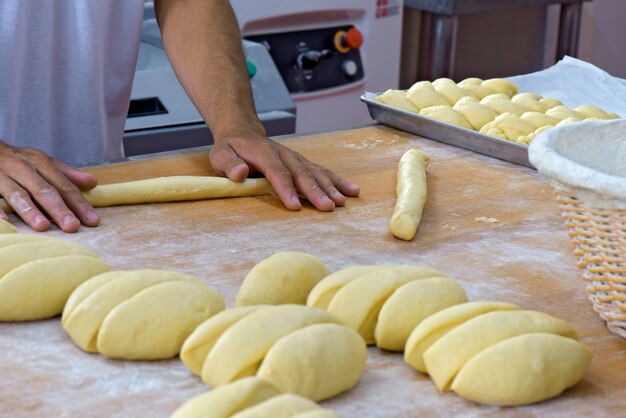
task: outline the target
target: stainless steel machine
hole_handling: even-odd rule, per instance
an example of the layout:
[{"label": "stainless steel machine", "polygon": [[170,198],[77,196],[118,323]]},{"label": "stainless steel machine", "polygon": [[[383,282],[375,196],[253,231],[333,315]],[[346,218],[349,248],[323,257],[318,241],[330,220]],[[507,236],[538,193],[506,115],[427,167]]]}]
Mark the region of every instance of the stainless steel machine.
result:
[{"label": "stainless steel machine", "polygon": [[[146,0],[140,49],[124,136],[124,148],[126,157],[213,144],[211,133],[178,81],[164,51],[159,29],[155,19],[153,3]],[[296,124],[296,109],[288,90],[279,72],[266,47],[254,42],[244,41],[244,48],[247,60],[247,66],[257,113],[269,136],[294,133]]]}]

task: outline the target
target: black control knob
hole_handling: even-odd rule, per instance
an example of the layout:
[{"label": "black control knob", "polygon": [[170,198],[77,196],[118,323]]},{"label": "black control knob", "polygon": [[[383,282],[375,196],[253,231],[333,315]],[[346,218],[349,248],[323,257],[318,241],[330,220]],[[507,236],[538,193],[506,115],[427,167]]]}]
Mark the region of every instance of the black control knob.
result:
[{"label": "black control knob", "polygon": [[334,54],[332,50],[325,49],[321,51],[312,50],[305,52],[301,53],[297,58],[297,63],[300,68],[305,69],[311,69],[317,66],[321,62],[328,59],[332,58]]}]

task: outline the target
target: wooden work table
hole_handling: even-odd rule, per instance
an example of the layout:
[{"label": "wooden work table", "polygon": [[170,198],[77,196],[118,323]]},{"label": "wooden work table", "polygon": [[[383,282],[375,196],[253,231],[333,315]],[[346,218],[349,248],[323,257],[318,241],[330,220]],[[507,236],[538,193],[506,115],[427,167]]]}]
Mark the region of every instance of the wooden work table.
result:
[{"label": "wooden work table", "polygon": [[[56,230],[48,234],[84,243],[98,252],[114,269],[157,268],[178,270],[197,275],[224,295],[228,307],[232,307],[239,284],[254,264],[275,252],[284,250],[303,251],[316,255],[328,264],[331,271],[356,264],[424,264],[437,269],[459,282],[467,290],[470,300],[499,300],[546,312],[570,322],[593,352],[594,359],[582,383],[559,398],[536,405],[516,408],[501,408],[470,403],[451,393],[439,394],[430,380],[403,363],[401,355],[370,348],[367,368],[355,389],[322,404],[346,417],[522,416],[561,417],[583,416],[616,417],[626,414],[626,342],[608,331],[587,300],[583,283],[550,186],[534,171],[384,127],[376,126],[285,140],[285,144],[361,186],[361,195],[331,213],[321,213],[307,206],[300,212],[288,212],[274,196],[105,208],[100,210],[102,224],[97,228],[83,228],[77,234],[65,235]],[[176,359],[152,362],[117,361],[82,352],[68,339],[58,318],[39,322],[0,324],[0,417],[158,417],[167,418],[182,402],[208,389]],[[417,237],[410,243],[393,238],[386,228],[395,200],[395,175],[399,157],[412,146],[421,148],[433,159],[428,169],[428,201]],[[102,184],[176,174],[201,175],[211,174],[207,152],[196,152],[92,168]],[[475,221],[480,217],[496,218],[499,222],[491,224]],[[13,219],[23,233],[27,231],[23,224]]]}]

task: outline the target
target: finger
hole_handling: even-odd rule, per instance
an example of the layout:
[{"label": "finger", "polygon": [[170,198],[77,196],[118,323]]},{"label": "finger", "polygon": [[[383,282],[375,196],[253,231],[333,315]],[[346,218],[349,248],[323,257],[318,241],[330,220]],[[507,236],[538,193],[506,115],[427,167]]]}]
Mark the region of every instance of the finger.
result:
[{"label": "finger", "polygon": [[277,154],[275,158],[271,159],[272,162],[263,169],[259,168],[271,184],[285,206],[291,210],[300,210],[302,206],[294,185],[290,171],[283,163]]},{"label": "finger", "polygon": [[313,175],[293,152],[287,150],[282,153],[282,160],[293,177],[295,186],[317,209],[324,211],[331,211],[335,208],[335,204],[318,183]]},{"label": "finger", "polygon": [[0,179],[0,194],[4,197],[6,201],[20,218],[34,230],[42,232],[48,230],[50,226],[49,220],[39,211],[30,198],[29,193],[9,178],[2,176]]},{"label": "finger", "polygon": [[250,170],[248,165],[243,161],[229,145],[213,148],[210,154],[210,159],[212,167],[216,170],[217,174],[227,176],[230,180],[241,182],[248,176]]},{"label": "finger", "polygon": [[82,224],[94,227],[100,223],[100,217],[93,208],[87,201],[75,183],[71,181],[58,169],[56,165],[52,163],[47,163],[38,168],[39,174],[51,185],[57,190],[66,206],[72,211]]},{"label": "finger", "polygon": [[1,208],[0,209],[0,219],[7,221],[8,221],[8,216],[5,211]]},{"label": "finger", "polygon": [[330,171],[316,165],[305,160],[303,163],[307,166],[309,171],[313,176],[318,184],[329,198],[334,202],[336,206],[344,206],[346,201],[346,197],[338,191],[333,182],[330,175]]},{"label": "finger", "polygon": [[80,226],[80,222],[74,214],[68,207],[59,193],[55,188],[36,172],[34,168],[27,164],[15,164],[11,173],[12,180],[28,191],[34,200],[46,211],[63,232],[76,232]]},{"label": "finger", "polygon": [[75,168],[69,166],[59,161],[54,159],[49,159],[55,167],[71,182],[79,188],[77,189],[84,191],[92,189],[97,186],[97,179],[93,174],[89,173],[83,172]]}]

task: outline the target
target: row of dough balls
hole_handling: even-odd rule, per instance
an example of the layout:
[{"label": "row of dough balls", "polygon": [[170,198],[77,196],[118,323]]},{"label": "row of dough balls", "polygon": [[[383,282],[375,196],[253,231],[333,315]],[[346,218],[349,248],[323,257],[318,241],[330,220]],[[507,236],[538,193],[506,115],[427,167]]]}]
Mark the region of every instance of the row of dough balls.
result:
[{"label": "row of dough balls", "polygon": [[366,365],[366,344],[358,333],[344,324],[334,315],[323,310],[295,304],[257,305],[228,309],[206,320],[191,334],[182,347],[180,358],[193,374],[201,376],[202,381],[211,387],[216,388],[247,376],[257,376],[271,383],[283,392],[294,393],[316,401],[328,399],[352,388],[357,383]]},{"label": "row of dough balls", "polygon": [[306,398],[296,395],[282,392],[266,380],[256,377],[248,377],[212,390],[208,393],[202,394],[188,401],[175,411],[171,418],[234,418],[339,418],[338,414],[331,410],[322,408],[314,402]]},{"label": "row of dough balls", "polygon": [[377,101],[400,109],[420,114],[420,115],[521,144],[528,144],[539,134],[553,127],[593,119],[615,119],[620,117],[612,112],[606,112],[594,105],[583,105],[572,109],[555,99],[545,98],[535,93],[519,93],[516,84],[503,79],[482,80],[478,78],[469,78],[457,83],[447,78],[440,78],[433,82],[423,81],[415,83],[407,92],[391,89],[376,97]]},{"label": "row of dough balls", "polygon": [[[523,310],[515,305],[496,302],[468,302],[466,293],[457,283],[431,268],[419,266],[354,266],[329,274],[320,260],[308,254],[291,252],[274,254],[253,268],[241,286],[247,293],[246,303],[301,303],[305,299],[308,306],[328,311],[345,324],[357,331],[366,342],[387,350],[404,352],[406,362],[420,372],[428,373],[441,391],[453,390],[462,397],[476,402],[503,405],[518,405],[539,402],[556,396],[579,381],[585,373],[591,358],[590,350],[578,342],[576,331],[565,322],[540,312]],[[253,289],[258,289],[259,300],[252,300]]]}]

